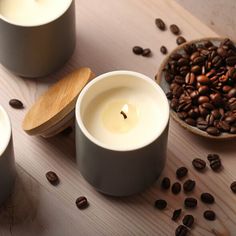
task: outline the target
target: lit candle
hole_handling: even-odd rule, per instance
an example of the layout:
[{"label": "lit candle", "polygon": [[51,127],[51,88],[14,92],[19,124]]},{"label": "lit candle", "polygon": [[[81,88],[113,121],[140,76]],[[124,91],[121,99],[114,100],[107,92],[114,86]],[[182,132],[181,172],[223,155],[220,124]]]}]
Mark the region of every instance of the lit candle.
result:
[{"label": "lit candle", "polygon": [[69,6],[72,0],[0,0],[0,14],[6,19],[14,23],[21,25],[35,25],[42,24],[46,23],[55,19],[59,16],[62,15]]},{"label": "lit candle", "polygon": [[80,94],[76,106],[76,152],[78,165],[82,174],[95,188],[104,193],[117,196],[123,196],[133,194],[143,190],[156,180],[164,167],[168,132],[169,108],[168,102],[164,93],[158,85],[151,79],[139,73],[127,71],[115,71],[99,76],[87,84]]}]

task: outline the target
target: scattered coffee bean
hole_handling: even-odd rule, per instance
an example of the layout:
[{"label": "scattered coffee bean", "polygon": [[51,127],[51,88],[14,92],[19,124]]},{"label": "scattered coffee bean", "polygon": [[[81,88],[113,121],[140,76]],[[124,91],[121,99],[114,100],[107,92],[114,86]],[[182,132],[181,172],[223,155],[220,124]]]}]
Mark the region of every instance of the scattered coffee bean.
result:
[{"label": "scattered coffee bean", "polygon": [[214,127],[208,127],[206,130],[207,133],[211,135],[216,136],[220,135],[220,132],[218,128]]},{"label": "scattered coffee bean", "polygon": [[233,193],[236,193],[236,181],[235,181],[231,183],[230,187]]},{"label": "scattered coffee bean", "polygon": [[207,158],[209,162],[217,160],[220,160],[220,158],[218,154],[208,154]]},{"label": "scattered coffee bean", "polygon": [[196,182],[193,180],[189,179],[185,181],[183,185],[184,192],[189,192],[193,191],[194,187],[195,189]]},{"label": "scattered coffee bean", "polygon": [[167,202],[166,201],[162,199],[159,199],[155,201],[155,207],[160,210],[162,210],[166,208],[167,204]]},{"label": "scattered coffee bean", "polygon": [[185,215],[182,222],[183,222],[183,224],[189,228],[191,228],[194,222],[194,217],[191,215]]},{"label": "scattered coffee bean", "polygon": [[20,109],[24,108],[23,104],[20,100],[16,99],[12,99],[9,101],[9,105],[14,108],[16,109]]},{"label": "scattered coffee bean", "polygon": [[179,180],[180,179],[186,176],[188,172],[188,169],[185,167],[181,167],[177,169],[176,172],[176,176]]},{"label": "scattered coffee bean", "polygon": [[69,127],[68,127],[61,132],[62,135],[66,136],[73,132],[73,128],[71,126]]},{"label": "scattered coffee bean", "polygon": [[203,171],[204,170],[206,166],[206,162],[203,160],[199,158],[195,158],[192,162],[192,164],[195,169],[199,171]]},{"label": "scattered coffee bean", "polygon": [[59,183],[59,178],[55,172],[51,171],[50,171],[46,173],[46,177],[49,182],[53,185],[58,185]]},{"label": "scattered coffee bean", "polygon": [[203,215],[204,215],[204,218],[211,221],[215,220],[216,216],[214,211],[210,210],[206,210]]},{"label": "scattered coffee bean", "polygon": [[143,49],[142,47],[138,46],[134,46],[133,49],[133,53],[137,55],[142,55],[144,50]]},{"label": "scattered coffee bean", "polygon": [[181,184],[179,182],[175,182],[172,186],[172,188],[171,189],[173,194],[176,194],[180,193],[181,189]]},{"label": "scattered coffee bean", "polygon": [[172,24],[171,26],[170,24],[170,31],[174,34],[176,35],[180,34],[180,30],[178,26],[176,24]]},{"label": "scattered coffee bean", "polygon": [[164,177],[161,183],[162,190],[163,189],[165,189],[166,190],[170,188],[170,183],[171,185],[170,179],[168,177]]},{"label": "scattered coffee bean", "polygon": [[183,225],[179,225],[176,229],[175,234],[175,236],[186,236],[188,234],[189,230],[187,229],[188,228]]},{"label": "scattered coffee bean", "polygon": [[178,209],[174,210],[172,217],[172,220],[176,221],[180,216],[182,211],[182,209]]},{"label": "scattered coffee bean", "polygon": [[77,198],[76,201],[76,206],[80,209],[84,209],[88,207],[88,202],[86,197],[82,196],[81,196]]},{"label": "scattered coffee bean", "polygon": [[180,45],[186,42],[186,39],[184,37],[180,36],[178,36],[176,40],[177,45]]},{"label": "scattered coffee bean", "polygon": [[160,48],[160,52],[165,55],[166,53],[167,55],[168,51],[166,47],[165,46],[161,46]]},{"label": "scattered coffee bean", "polygon": [[166,29],[166,26],[163,20],[159,18],[157,18],[156,20],[155,18],[155,23],[158,28],[163,31]]},{"label": "scattered coffee bean", "polygon": [[215,160],[210,162],[210,166],[213,171],[219,171],[222,167],[221,160],[219,159],[220,160]]},{"label": "scattered coffee bean", "polygon": [[147,57],[151,56],[151,50],[148,48],[144,49],[143,48],[142,56]]},{"label": "scattered coffee bean", "polygon": [[192,197],[189,197],[185,199],[184,204],[186,208],[196,208],[197,206],[197,199],[196,199]]},{"label": "scattered coffee bean", "polygon": [[215,201],[214,197],[209,193],[203,193],[202,192],[201,197],[202,202],[210,204],[213,204]]}]

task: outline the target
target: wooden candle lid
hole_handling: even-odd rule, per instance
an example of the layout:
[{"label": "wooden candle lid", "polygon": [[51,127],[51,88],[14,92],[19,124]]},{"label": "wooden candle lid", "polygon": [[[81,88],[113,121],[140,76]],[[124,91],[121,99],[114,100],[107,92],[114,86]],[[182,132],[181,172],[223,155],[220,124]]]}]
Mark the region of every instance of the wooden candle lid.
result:
[{"label": "wooden candle lid", "polygon": [[51,87],[38,99],[28,112],[25,117],[22,126],[25,132],[30,135],[40,135],[44,137],[50,137],[60,132],[70,125],[73,121],[74,117],[74,111],[77,98],[81,90],[94,75],[89,68],[81,68],[69,74]]}]

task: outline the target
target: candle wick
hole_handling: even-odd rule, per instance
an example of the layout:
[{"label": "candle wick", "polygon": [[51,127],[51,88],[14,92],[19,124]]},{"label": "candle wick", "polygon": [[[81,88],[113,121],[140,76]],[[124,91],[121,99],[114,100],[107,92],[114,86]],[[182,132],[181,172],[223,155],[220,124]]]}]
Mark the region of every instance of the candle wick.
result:
[{"label": "candle wick", "polygon": [[125,112],[123,111],[119,112],[123,115],[124,119],[127,119],[127,116]]}]

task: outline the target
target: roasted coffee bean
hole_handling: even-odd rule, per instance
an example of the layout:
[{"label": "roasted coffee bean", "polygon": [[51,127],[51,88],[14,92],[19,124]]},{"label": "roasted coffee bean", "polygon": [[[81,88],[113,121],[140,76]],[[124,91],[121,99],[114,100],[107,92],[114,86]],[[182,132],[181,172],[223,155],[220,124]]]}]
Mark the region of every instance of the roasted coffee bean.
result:
[{"label": "roasted coffee bean", "polygon": [[202,121],[197,121],[196,126],[198,129],[202,130],[206,130],[208,127],[208,122],[204,120],[200,120]]},{"label": "roasted coffee bean", "polygon": [[213,115],[212,114],[208,114],[206,117],[206,120],[208,124],[208,126],[212,126],[214,123],[215,119]]},{"label": "roasted coffee bean", "polygon": [[192,126],[196,126],[196,121],[194,119],[190,118],[186,118],[185,121],[188,125]]},{"label": "roasted coffee bean", "polygon": [[166,208],[167,204],[167,202],[166,201],[162,199],[159,199],[155,201],[155,207],[160,210],[162,210]]},{"label": "roasted coffee bean", "polygon": [[228,90],[228,95],[227,93],[228,98],[236,97],[236,88],[232,88],[232,90],[231,88],[229,92]]},{"label": "roasted coffee bean", "polygon": [[190,69],[187,67],[183,67],[184,66],[188,66],[189,64],[189,59],[185,58],[180,58],[178,61],[178,66],[182,67],[181,68],[180,69],[181,72],[181,69],[184,70],[182,68],[186,69]]},{"label": "roasted coffee bean", "polygon": [[182,211],[182,209],[176,209],[178,210],[174,210],[172,217],[172,220],[176,221],[180,216]]},{"label": "roasted coffee bean", "polygon": [[193,65],[196,65],[203,66],[205,62],[205,57],[203,56],[198,56],[200,57],[196,57],[192,62]]},{"label": "roasted coffee bean", "polygon": [[219,67],[222,63],[222,58],[218,55],[216,56],[212,59],[212,63],[214,67]]},{"label": "roasted coffee bean", "polygon": [[182,222],[183,222],[183,224],[189,228],[191,228],[194,222],[194,217],[191,215],[185,215]]},{"label": "roasted coffee bean", "polygon": [[232,116],[229,116],[225,118],[225,121],[229,124],[231,124],[235,122],[236,121],[236,117]]},{"label": "roasted coffee bean", "polygon": [[16,99],[12,99],[9,101],[9,105],[14,108],[16,109],[20,109],[24,108],[23,104],[20,100]]},{"label": "roasted coffee bean", "polygon": [[76,206],[80,209],[84,209],[88,207],[88,202],[86,197],[82,196],[80,196],[80,197],[76,199]]},{"label": "roasted coffee bean", "polygon": [[176,172],[176,176],[179,180],[180,179],[186,176],[188,172],[188,169],[185,167],[181,167],[177,169]]},{"label": "roasted coffee bean", "polygon": [[214,211],[210,210],[206,210],[203,215],[204,215],[204,218],[211,221],[215,220],[216,216]]},{"label": "roasted coffee bean", "polygon": [[156,18],[155,21],[156,26],[161,30],[164,31],[166,28],[166,26],[163,20],[159,18]]},{"label": "roasted coffee bean", "polygon": [[184,37],[180,36],[178,36],[176,40],[177,45],[180,45],[186,42],[186,39]]},{"label": "roasted coffee bean", "polygon": [[209,89],[209,87],[205,85],[201,85],[198,89],[199,95],[206,95],[208,93]]},{"label": "roasted coffee bean", "polygon": [[190,230],[186,229],[188,228],[183,225],[179,225],[176,229],[175,234],[175,236],[187,236],[189,231]]},{"label": "roasted coffee bean", "polygon": [[162,189],[166,189],[166,190],[170,188],[170,183],[171,185],[170,179],[168,177],[164,177],[161,183],[161,185]]},{"label": "roasted coffee bean", "polygon": [[211,135],[216,136],[220,135],[220,133],[219,129],[215,128],[217,127],[210,126],[212,127],[208,127],[206,130],[207,133]]},{"label": "roasted coffee bean", "polygon": [[219,171],[222,167],[221,160],[220,159],[218,160],[214,160],[210,162],[210,166],[213,171]]},{"label": "roasted coffee bean", "polygon": [[195,44],[185,44],[187,45],[183,45],[185,46],[183,47],[186,54],[189,55],[190,55],[197,50],[197,48]]},{"label": "roasted coffee bean", "polygon": [[198,104],[201,104],[208,103],[210,99],[209,98],[208,96],[202,96],[204,95],[200,96],[199,96],[198,100]]},{"label": "roasted coffee bean", "polygon": [[232,134],[236,134],[236,127],[231,127],[230,130],[231,135]]},{"label": "roasted coffee bean", "polygon": [[172,99],[170,103],[170,107],[174,110],[177,110],[178,106],[178,99]]},{"label": "roasted coffee bean", "polygon": [[221,131],[225,132],[229,131],[231,127],[230,126],[226,121],[219,121],[218,124],[218,126],[217,126]]},{"label": "roasted coffee bean", "polygon": [[142,56],[146,57],[150,57],[151,55],[151,49],[147,48],[145,49],[143,49]]},{"label": "roasted coffee bean", "polygon": [[171,189],[173,194],[176,194],[180,193],[181,189],[181,184],[179,182],[175,182],[172,186],[172,188]]},{"label": "roasted coffee bean", "polygon": [[217,154],[216,154],[212,153],[214,154],[209,154],[208,153],[207,158],[209,162],[217,160],[220,160],[220,156]]},{"label": "roasted coffee bean", "polygon": [[205,108],[209,110],[213,110],[214,108],[214,107],[211,103],[207,102],[209,103],[204,103],[203,102],[202,107]]},{"label": "roasted coffee bean", "polygon": [[143,53],[143,48],[139,46],[134,46],[133,49],[133,53],[137,55],[142,55]]},{"label": "roasted coffee bean", "polygon": [[195,189],[196,182],[193,180],[189,179],[185,181],[183,185],[184,192],[189,192],[193,191],[194,187]]},{"label": "roasted coffee bean", "polygon": [[195,74],[200,74],[201,72],[201,67],[198,65],[193,65],[195,66],[191,67],[191,72],[193,72]]},{"label": "roasted coffee bean", "polygon": [[160,52],[165,55],[166,53],[167,55],[168,51],[166,47],[165,46],[161,46],[160,48]]},{"label": "roasted coffee bean", "polygon": [[201,197],[202,202],[210,204],[213,204],[215,201],[214,197],[209,193],[203,193],[202,192]]},{"label": "roasted coffee bean", "polygon": [[236,181],[235,181],[231,183],[230,187],[233,193],[236,193]]},{"label": "roasted coffee bean", "polygon": [[206,162],[203,160],[199,158],[195,158],[192,162],[193,167],[197,170],[199,171],[203,171],[206,167]]},{"label": "roasted coffee bean", "polygon": [[72,133],[73,132],[73,128],[71,127],[72,126],[68,127],[61,132],[62,135],[66,136]]},{"label": "roasted coffee bean", "polygon": [[198,77],[197,75],[197,80],[200,84],[205,85],[203,84],[208,84],[210,81],[208,77],[204,75],[199,75]]},{"label": "roasted coffee bean", "polygon": [[177,35],[180,34],[180,30],[178,26],[175,24],[171,24],[170,26],[170,30],[173,34]]},{"label": "roasted coffee bean", "polygon": [[178,117],[182,120],[184,120],[188,115],[188,113],[183,111],[181,112],[177,112]]},{"label": "roasted coffee bean", "polygon": [[59,178],[55,172],[51,171],[50,171],[46,173],[46,177],[49,182],[53,185],[58,185],[60,181],[59,182]]},{"label": "roasted coffee bean", "polygon": [[185,77],[185,83],[187,84],[191,84],[191,85],[195,83],[195,77],[194,73],[190,73],[192,72],[188,73],[187,73]]},{"label": "roasted coffee bean", "polygon": [[236,56],[231,56],[227,58],[226,59],[226,64],[229,66],[234,66],[236,63]]},{"label": "roasted coffee bean", "polygon": [[192,197],[189,197],[185,199],[184,204],[186,208],[196,208],[197,206],[197,199],[196,199]]}]

